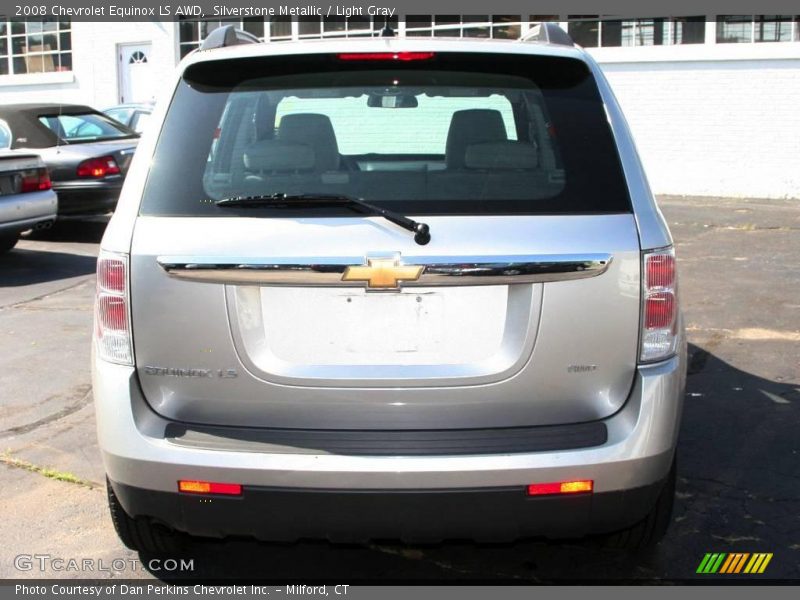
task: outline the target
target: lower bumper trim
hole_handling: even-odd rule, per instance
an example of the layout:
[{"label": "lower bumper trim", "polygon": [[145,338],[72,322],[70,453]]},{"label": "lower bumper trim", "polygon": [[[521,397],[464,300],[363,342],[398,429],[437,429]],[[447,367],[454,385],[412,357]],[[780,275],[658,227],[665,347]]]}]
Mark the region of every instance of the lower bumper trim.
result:
[{"label": "lower bumper trim", "polygon": [[326,539],[333,542],[358,543],[382,539],[397,539],[409,543],[433,543],[445,540],[473,540],[479,542],[507,542],[526,537],[568,538],[615,531],[632,525],[645,517],[655,504],[664,482],[623,491],[592,494],[528,497],[524,486],[517,487],[407,491],[387,490],[345,491],[337,490],[270,488],[244,486],[242,495],[237,497],[193,495],[149,490],[110,482],[127,514],[151,519],[192,535],[218,538],[242,536],[268,541],[295,541],[301,539]]}]

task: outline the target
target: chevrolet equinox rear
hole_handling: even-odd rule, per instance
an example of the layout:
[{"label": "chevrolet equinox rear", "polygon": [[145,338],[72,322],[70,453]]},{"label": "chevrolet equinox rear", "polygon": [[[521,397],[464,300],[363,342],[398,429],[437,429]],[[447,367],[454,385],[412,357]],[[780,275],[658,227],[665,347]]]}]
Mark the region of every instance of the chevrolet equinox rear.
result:
[{"label": "chevrolet equinox rear", "polygon": [[138,551],[167,552],[186,534],[210,537],[242,536],[287,541],[312,537],[354,543],[372,539],[508,541],[532,535],[556,538],[603,535],[611,544],[635,548],[660,540],[669,524],[675,480],[675,454],[685,380],[685,341],[679,308],[673,241],[650,191],[622,113],[601,71],[585,52],[567,42],[512,42],[385,38],[276,44],[249,43],[247,35],[227,29],[183,61],[136,153],[99,256],[93,360],[94,394],[112,518],[123,543]]}]

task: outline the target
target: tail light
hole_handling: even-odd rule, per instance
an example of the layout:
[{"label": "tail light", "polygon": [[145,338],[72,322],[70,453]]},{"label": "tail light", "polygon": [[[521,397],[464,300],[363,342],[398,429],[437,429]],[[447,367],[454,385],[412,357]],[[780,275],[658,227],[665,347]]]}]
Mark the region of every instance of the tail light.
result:
[{"label": "tail light", "polygon": [[399,61],[403,62],[432,59],[436,54],[432,52],[374,52],[370,53],[344,53],[338,54],[338,59],[344,61]]},{"label": "tail light", "polygon": [[113,363],[133,366],[133,355],[131,335],[129,290],[128,285],[128,255],[101,252],[97,265],[97,282],[95,308],[95,339],[99,357]]},{"label": "tail light", "polygon": [[643,254],[643,267],[642,271],[643,289],[642,324],[640,361],[645,362],[661,360],[672,355],[676,351],[678,313],[677,282],[674,249],[669,248]]},{"label": "tail light", "polygon": [[43,191],[51,189],[52,185],[48,170],[45,168],[41,168],[23,171],[20,186],[20,193],[26,193],[38,191]]},{"label": "tail light", "polygon": [[104,156],[102,157],[89,159],[80,163],[77,168],[77,177],[100,178],[110,175],[119,175],[121,171],[113,156]]}]

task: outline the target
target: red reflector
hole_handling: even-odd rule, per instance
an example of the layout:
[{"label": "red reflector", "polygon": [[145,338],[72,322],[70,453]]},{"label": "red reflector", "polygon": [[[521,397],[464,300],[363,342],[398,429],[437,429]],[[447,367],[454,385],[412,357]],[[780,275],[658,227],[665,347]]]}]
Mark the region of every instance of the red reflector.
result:
[{"label": "red reflector", "polygon": [[646,270],[647,284],[648,288],[661,287],[670,287],[674,284],[675,276],[675,263],[674,256],[667,254],[654,254],[647,257],[646,266]]},{"label": "red reflector", "polygon": [[102,326],[106,329],[110,330],[123,331],[127,330],[127,311],[126,302],[123,297],[104,294],[98,295],[98,302],[99,314]]},{"label": "red reflector", "polygon": [[125,263],[121,261],[106,259],[99,262],[98,269],[98,277],[100,286],[104,289],[110,291],[125,292]]},{"label": "red reflector", "polygon": [[188,480],[180,480],[178,483],[179,491],[187,493],[206,494],[237,495],[241,495],[242,489],[241,484],[222,483]]},{"label": "red reflector", "polygon": [[109,175],[115,175],[121,173],[120,169],[115,160],[112,156],[102,156],[104,157],[95,158],[84,161],[77,166],[77,177],[83,177],[101,178]]},{"label": "red reflector", "polygon": [[645,312],[645,328],[650,329],[661,329],[669,327],[672,324],[674,316],[674,294],[671,292],[658,292],[649,296],[646,301]]},{"label": "red reflector", "polygon": [[593,492],[593,480],[577,480],[575,481],[544,483],[532,484],[528,486],[527,493],[529,496],[544,495],[567,494],[589,492]]},{"label": "red reflector", "polygon": [[339,60],[348,61],[405,61],[428,60],[434,57],[436,53],[430,52],[379,52],[375,53],[346,53],[338,54]]}]

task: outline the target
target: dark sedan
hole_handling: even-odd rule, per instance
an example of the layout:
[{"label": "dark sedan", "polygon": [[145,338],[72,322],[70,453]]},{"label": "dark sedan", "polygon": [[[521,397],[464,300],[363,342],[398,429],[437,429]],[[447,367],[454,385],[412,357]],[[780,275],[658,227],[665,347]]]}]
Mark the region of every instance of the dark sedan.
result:
[{"label": "dark sedan", "polygon": [[18,104],[0,106],[0,129],[7,133],[0,137],[0,142],[5,142],[4,147],[35,149],[47,166],[59,201],[58,216],[103,214],[115,208],[124,179],[139,138],[138,133],[88,106],[55,104]]}]

